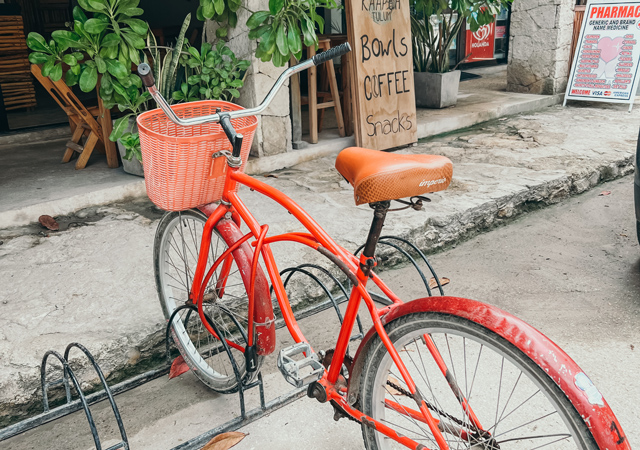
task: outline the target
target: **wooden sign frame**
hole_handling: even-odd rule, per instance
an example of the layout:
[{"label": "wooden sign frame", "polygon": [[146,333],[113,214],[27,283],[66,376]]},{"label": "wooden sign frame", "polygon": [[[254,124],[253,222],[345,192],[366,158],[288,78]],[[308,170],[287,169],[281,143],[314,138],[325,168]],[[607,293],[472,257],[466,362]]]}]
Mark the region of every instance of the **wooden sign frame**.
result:
[{"label": "wooden sign frame", "polygon": [[353,50],[350,55],[351,59],[351,78],[356,146],[383,150],[411,144],[417,141],[417,117],[415,101],[409,3],[404,0],[345,0],[348,38]]}]

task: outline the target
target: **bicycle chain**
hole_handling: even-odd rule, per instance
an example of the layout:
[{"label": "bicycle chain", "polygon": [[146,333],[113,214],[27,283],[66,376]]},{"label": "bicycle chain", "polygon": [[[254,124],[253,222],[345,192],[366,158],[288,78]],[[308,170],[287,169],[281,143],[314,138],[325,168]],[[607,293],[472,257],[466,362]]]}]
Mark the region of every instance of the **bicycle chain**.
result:
[{"label": "bicycle chain", "polygon": [[[485,431],[480,430],[476,428],[473,430],[463,421],[445,412],[423,399],[423,400],[429,409],[449,419],[464,428],[471,431],[473,436],[477,441],[473,442],[483,445],[488,443],[490,449],[498,449],[500,448],[493,437]],[[409,398],[413,398],[413,396],[410,392],[398,385],[388,380],[387,379],[387,384]]]},{"label": "bicycle chain", "polygon": [[[427,401],[423,399],[423,400],[429,409],[437,413],[442,416],[446,417],[459,425],[468,429],[468,425],[461,420],[441,410]],[[404,395],[410,398],[413,398],[413,394],[408,391],[400,386],[388,380],[387,379],[387,384]]]}]

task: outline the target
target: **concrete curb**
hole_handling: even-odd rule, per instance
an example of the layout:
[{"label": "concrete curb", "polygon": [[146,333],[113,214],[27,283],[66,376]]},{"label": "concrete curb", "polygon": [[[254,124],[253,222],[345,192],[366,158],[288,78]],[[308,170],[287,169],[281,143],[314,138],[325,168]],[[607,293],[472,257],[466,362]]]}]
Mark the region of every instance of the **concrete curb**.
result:
[{"label": "concrete curb", "polygon": [[548,107],[562,103],[565,94],[558,94],[547,96],[536,96],[532,99],[530,95],[526,96],[527,100],[523,101],[519,100],[508,100],[494,104],[489,104],[488,108],[463,114],[453,117],[449,117],[445,120],[421,121],[418,124],[418,139],[422,139],[439,135],[470,127],[480,123],[504,117],[523,113],[536,111]]},{"label": "concrete curb", "polygon": [[0,229],[25,225],[36,222],[41,215],[45,214],[53,216],[65,215],[86,207],[111,203],[124,200],[130,198],[145,196],[146,192],[144,180],[137,179],[129,183],[117,186],[102,189],[69,197],[28,206],[19,209],[0,212]]},{"label": "concrete curb", "polygon": [[71,136],[71,133],[68,125],[57,125],[55,126],[48,126],[41,129],[36,129],[32,131],[20,132],[13,132],[0,136],[0,145],[21,145],[36,142],[56,140],[65,138],[70,140]]}]

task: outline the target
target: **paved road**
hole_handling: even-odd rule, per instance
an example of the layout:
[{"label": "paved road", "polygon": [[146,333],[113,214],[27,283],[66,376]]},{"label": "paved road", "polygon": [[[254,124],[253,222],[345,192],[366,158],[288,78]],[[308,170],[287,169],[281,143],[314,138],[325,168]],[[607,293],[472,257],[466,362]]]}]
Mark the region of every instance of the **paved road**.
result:
[{"label": "paved road", "polygon": [[[525,215],[506,226],[482,235],[430,258],[440,275],[452,279],[445,293],[486,301],[514,313],[538,328],[554,340],[572,356],[597,385],[616,413],[631,443],[640,443],[640,410],[637,406],[640,394],[637,376],[640,370],[640,250],[636,239],[632,202],[632,178],[628,176],[552,207]],[[157,380],[118,398],[133,450],[169,448],[237,414],[237,398],[222,397],[203,389],[189,373],[175,380]],[[331,407],[304,398],[240,430],[249,434],[236,449],[353,449],[362,447],[359,427],[347,421],[333,422]],[[76,415],[2,444],[5,450],[92,448],[82,415]],[[407,267],[385,273],[385,278],[395,287],[411,296],[423,295]],[[266,378],[268,397],[286,391],[286,386],[270,364]],[[303,322],[303,330],[308,330],[311,342],[326,326],[325,322],[316,318]],[[96,408],[100,428],[106,436],[113,435],[114,429],[104,408]],[[256,405],[255,392],[249,396],[250,408]],[[599,196],[601,191],[611,191],[611,195]]]}]

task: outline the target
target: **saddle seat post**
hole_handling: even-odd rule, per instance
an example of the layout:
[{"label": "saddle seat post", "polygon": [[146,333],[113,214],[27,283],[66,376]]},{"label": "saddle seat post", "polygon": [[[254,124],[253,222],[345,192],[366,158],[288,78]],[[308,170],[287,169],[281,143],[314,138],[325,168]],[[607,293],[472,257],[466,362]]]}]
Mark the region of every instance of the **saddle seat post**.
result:
[{"label": "saddle seat post", "polygon": [[386,216],[390,206],[390,201],[380,201],[382,202],[371,203],[370,207],[374,209],[374,215],[363,252],[363,259],[361,259],[360,268],[368,278],[372,269],[376,264],[375,257],[375,252],[382,230]]}]

